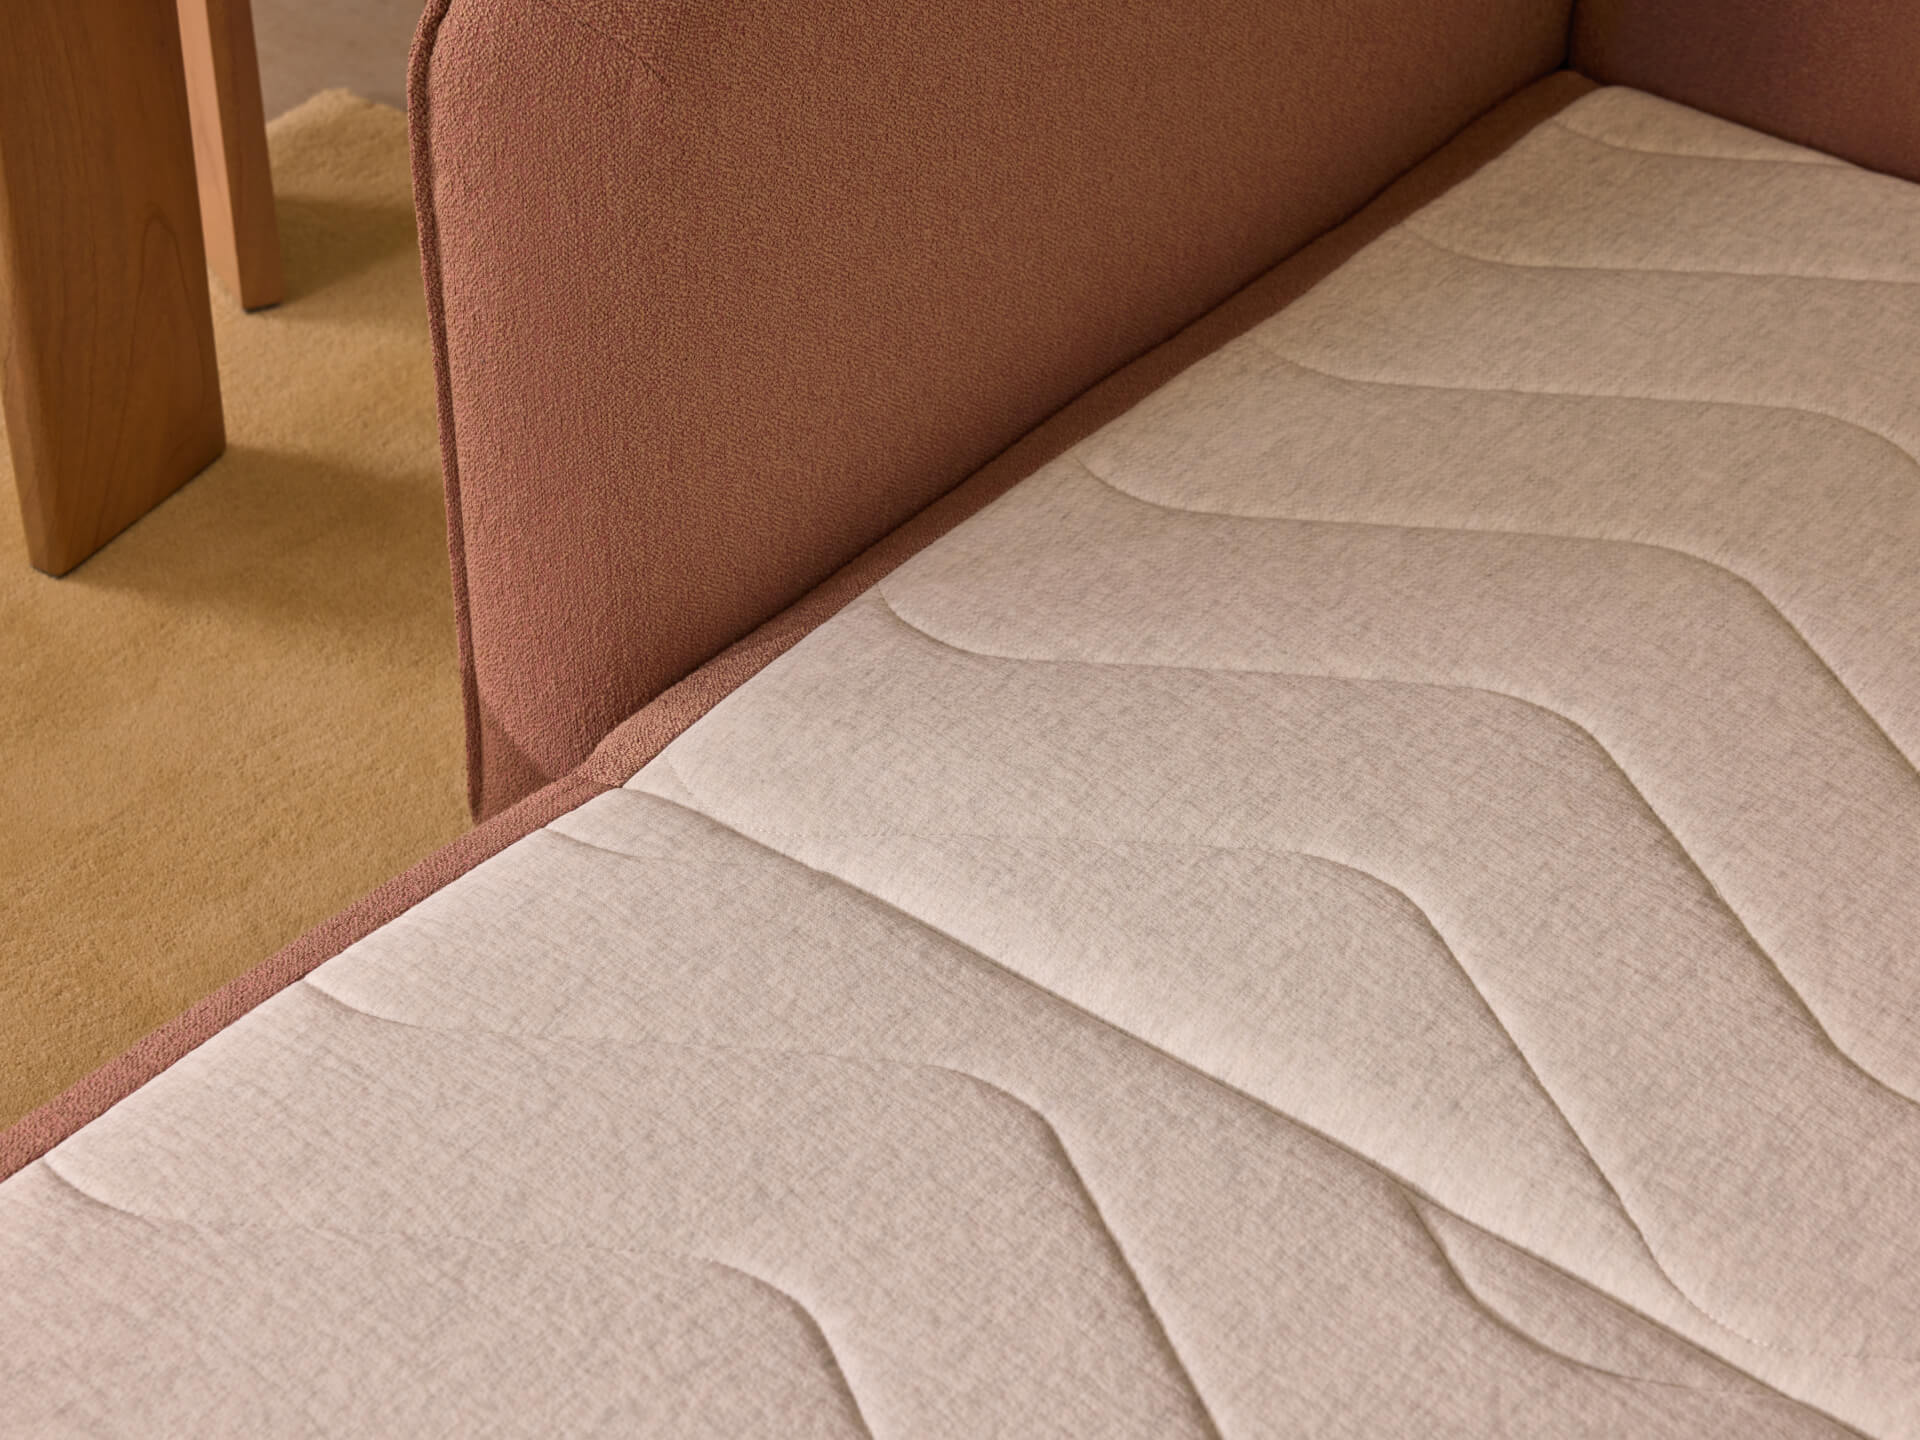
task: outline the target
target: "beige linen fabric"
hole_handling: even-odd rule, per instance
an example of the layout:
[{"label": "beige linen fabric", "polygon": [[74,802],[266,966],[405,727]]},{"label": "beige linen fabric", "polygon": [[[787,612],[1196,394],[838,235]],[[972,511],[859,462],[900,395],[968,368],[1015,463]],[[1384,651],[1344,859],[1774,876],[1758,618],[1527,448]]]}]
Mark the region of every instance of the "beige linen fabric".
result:
[{"label": "beige linen fabric", "polygon": [[1920,624],[1920,192],[1629,91],[1596,92],[1323,283],[931,547],[716,708],[634,779],[507,850],[254,1012],[0,1190],[0,1382],[36,1428],[781,1434],[1823,1434],[1920,1435]]}]

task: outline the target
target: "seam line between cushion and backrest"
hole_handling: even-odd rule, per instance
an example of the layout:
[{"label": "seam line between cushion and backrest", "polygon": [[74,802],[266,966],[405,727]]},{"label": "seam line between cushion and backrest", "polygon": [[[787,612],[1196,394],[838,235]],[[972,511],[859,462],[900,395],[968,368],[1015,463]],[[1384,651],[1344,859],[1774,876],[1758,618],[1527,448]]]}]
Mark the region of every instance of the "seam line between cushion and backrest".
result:
[{"label": "seam line between cushion and backrest", "polygon": [[[1027,431],[1015,437],[973,474],[993,468],[1002,456],[1019,447],[1026,438],[1049,427],[1056,417],[1072,408],[1103,385],[1184,332],[1201,323],[1261,280],[1358,218],[1412,177],[1422,177],[1427,162],[1442,158],[1434,180],[1413,179],[1413,199],[1388,207],[1389,223],[1453,186],[1506,149],[1553,112],[1597,87],[1588,78],[1562,69],[1544,73],[1491,100],[1479,111],[1464,118],[1452,133],[1383,182],[1376,192],[1354,203],[1346,213],[1330,221],[1325,228],[1265,269],[1246,278],[1245,284],[1156,342],[1143,343],[1141,350],[1118,361],[1105,374],[1093,377],[1081,390],[1069,397]],[[475,743],[469,745],[470,790],[479,804],[478,815],[494,802],[488,795],[489,787],[501,788],[497,776],[506,762],[501,758],[501,744],[511,749],[515,737],[504,733],[487,697],[504,678],[512,678],[506,671],[481,683],[475,663],[467,675],[476,692],[470,719]],[[490,591],[484,580],[491,573],[484,552],[476,550],[472,578],[483,583],[470,593],[467,608],[462,611],[464,638],[471,662],[480,650],[488,649],[490,629],[483,623],[475,629],[475,609]],[[964,475],[902,523],[908,525],[942,503],[972,477]],[[450,449],[446,466],[452,488],[458,490],[464,483]],[[634,717],[630,713],[608,728],[594,743],[596,747]],[[669,684],[636,708],[636,714],[670,688]],[[488,746],[479,737],[483,726],[496,744]],[[430,160],[422,158],[422,175],[431,175]],[[741,640],[753,634],[753,622],[749,619]],[[726,647],[720,647],[708,660],[727,654]],[[505,483],[502,477],[487,477],[487,484]],[[420,131],[422,152],[426,150],[426,129]],[[553,0],[538,0],[546,8],[553,9]],[[1295,293],[1284,296],[1288,303],[1299,297]],[[476,744],[483,748],[479,760],[475,756]],[[442,134],[452,133],[451,126],[442,126]],[[505,603],[502,596],[487,604]],[[444,361],[445,335],[440,341]],[[423,70],[420,86],[427,89]],[[860,556],[854,555],[847,563],[855,563]],[[463,29],[456,32],[464,41]],[[451,0],[435,0],[443,5]],[[698,674],[698,666],[688,673]]]},{"label": "seam line between cushion and backrest", "polygon": [[[1284,287],[1278,302],[1265,304],[1253,318],[1225,320],[1226,330],[1106,419],[1114,419],[1174,378],[1297,303],[1383,235],[1514,148],[1527,134],[1600,86],[1584,75],[1562,68],[1501,99],[1391,181],[1349,215],[1250,280],[1242,290],[1084,390],[951,489],[906,520],[812,590],[644,704],[600,741],[580,767],[613,788],[624,784],[681,733],[752,676],[944,534],[1098,430],[1099,424],[1025,466],[1012,481],[998,478],[995,471],[1032,440],[1138,365],[1227,314],[1239,299],[1297,268],[1307,271],[1303,279],[1276,281]],[[1510,133],[1509,106],[1524,96],[1529,106],[1549,106],[1547,114]],[[1432,162],[1440,160],[1465,167],[1422,195],[1419,190]],[[840,595],[829,607],[791,627],[783,622],[810,609],[825,592]],[[896,536],[927,526],[903,555],[886,553]],[[693,688],[703,676],[724,675],[717,693],[703,694]],[[1326,246],[1342,244],[1350,247],[1325,260]],[[1491,125],[1496,139],[1481,140],[1483,125]],[[1372,219],[1376,207],[1386,208],[1391,219]],[[1417,198],[1402,198],[1403,186],[1414,185]],[[1562,98],[1554,89],[1574,91]]]}]

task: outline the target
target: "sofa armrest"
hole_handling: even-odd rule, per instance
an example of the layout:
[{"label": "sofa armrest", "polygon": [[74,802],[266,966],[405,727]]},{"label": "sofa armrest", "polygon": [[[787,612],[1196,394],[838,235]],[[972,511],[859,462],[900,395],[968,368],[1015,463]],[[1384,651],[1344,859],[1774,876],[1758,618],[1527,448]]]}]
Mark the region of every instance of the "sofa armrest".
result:
[{"label": "sofa armrest", "polygon": [[433,0],[424,16],[409,83],[417,207],[441,390],[442,443],[468,714],[470,796],[484,816],[573,767],[625,717],[967,477],[1057,409],[1346,216],[1473,119],[1563,61],[1570,0],[1095,0],[1078,4],[943,0]]}]

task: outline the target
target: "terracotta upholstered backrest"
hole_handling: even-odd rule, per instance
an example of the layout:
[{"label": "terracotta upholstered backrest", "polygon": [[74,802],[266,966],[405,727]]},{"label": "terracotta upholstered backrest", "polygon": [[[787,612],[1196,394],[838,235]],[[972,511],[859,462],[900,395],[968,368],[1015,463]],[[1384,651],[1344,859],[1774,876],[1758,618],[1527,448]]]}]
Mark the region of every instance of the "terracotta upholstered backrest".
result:
[{"label": "terracotta upholstered backrest", "polygon": [[1631,85],[1888,173],[1920,181],[1920,0],[1581,0],[1576,12],[1572,65],[1603,83]]},{"label": "terracotta upholstered backrest", "polygon": [[423,251],[439,352],[451,539],[468,687],[471,784],[477,811],[488,814],[570,767],[649,697],[775,612],[1086,388],[1324,230],[1495,102],[1563,61],[1567,0],[433,0],[423,21],[410,90]]}]

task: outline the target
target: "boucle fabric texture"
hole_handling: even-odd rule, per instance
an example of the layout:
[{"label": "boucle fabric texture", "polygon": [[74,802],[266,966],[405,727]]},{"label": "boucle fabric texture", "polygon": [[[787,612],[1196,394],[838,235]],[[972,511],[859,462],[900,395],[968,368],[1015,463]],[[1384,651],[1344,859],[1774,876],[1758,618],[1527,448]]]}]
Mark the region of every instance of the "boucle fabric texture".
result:
[{"label": "boucle fabric texture", "polygon": [[[1920,1435],[1920,981],[1911,883],[1920,824],[1920,487],[1920,192],[1624,90],[1580,100],[1281,311],[1081,443],[899,569],[714,708],[629,782],[557,818],[291,986],[0,1188],[0,1387],[46,1429],[628,1429],[667,1434],[1183,1434]],[[1661,234],[1608,228],[1615,213],[1666,215]]]},{"label": "boucle fabric texture", "polygon": [[1373,0],[1024,3],[780,0],[743,7],[674,0],[435,0],[424,15],[409,90],[423,253],[436,340],[453,575],[466,687],[470,798],[484,817],[570,770],[634,711],[957,485],[1060,408],[1323,232],[1490,107],[1562,64],[1571,0]]}]

